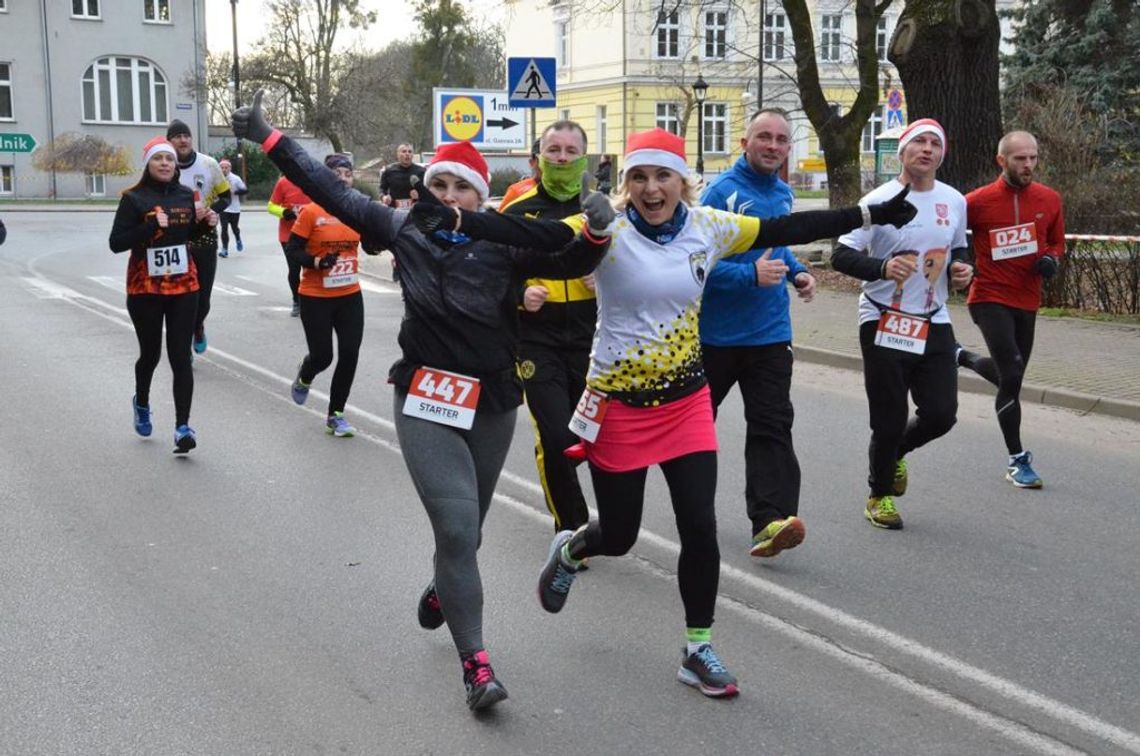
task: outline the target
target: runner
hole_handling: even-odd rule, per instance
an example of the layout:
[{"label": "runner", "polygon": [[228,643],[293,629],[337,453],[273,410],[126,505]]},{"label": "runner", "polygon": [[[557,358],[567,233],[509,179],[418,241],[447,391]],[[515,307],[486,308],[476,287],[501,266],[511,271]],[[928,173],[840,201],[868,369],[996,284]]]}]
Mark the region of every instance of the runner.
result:
[{"label": "runner", "polygon": [[288,282],[292,297],[291,317],[300,317],[299,289],[301,274],[301,266],[286,252],[286,245],[290,238],[292,229],[300,210],[312,201],[298,187],[282,175],[276,182],[267,206],[267,211],[279,219],[278,235],[288,267]]},{"label": "runner", "polygon": [[498,206],[498,211],[501,212],[519,197],[533,189],[540,179],[541,173],[539,157],[541,152],[541,138],[533,142],[530,156],[528,160],[528,165],[531,170],[531,175],[508,186]]},{"label": "runner", "polygon": [[[630,135],[625,158],[625,168],[616,199],[621,214],[614,227],[612,248],[595,271],[599,313],[587,384],[573,421],[584,441],[584,453],[590,464],[599,519],[575,531],[563,531],[554,537],[538,586],[540,603],[547,612],[560,612],[583,559],[626,554],[635,544],[640,526],[648,467],[659,464],[667,480],[681,543],[678,579],[686,620],[686,641],[677,678],[708,696],[734,696],[739,685],[712,648],[711,637],[720,566],[714,507],[717,465],[712,408],[701,360],[698,325],[701,292],[709,270],[723,257],[773,245],[798,243],[834,236],[866,223],[906,223],[914,214],[903,190],[885,203],[859,208],[799,213],[765,221],[694,205],[697,193],[687,167],[683,139],[659,128]],[[470,234],[493,232],[497,242],[531,243],[521,228],[486,223]],[[419,202],[412,210],[416,219],[435,219],[432,209]],[[468,214],[462,214],[458,228],[467,229]]]},{"label": "runner", "polygon": [[179,182],[176,152],[172,144],[162,137],[155,137],[144,146],[144,169],[140,181],[122,193],[109,238],[111,252],[131,251],[127,271],[127,308],[136,332],[141,354],[135,364],[135,394],[132,399],[134,429],[141,436],[150,436],[153,431],[150,392],[153,374],[161,357],[163,328],[165,321],[167,355],[173,375],[173,392],[175,408],[175,454],[183,454],[196,447],[196,432],[188,425],[194,384],[190,349],[197,309],[198,286],[196,261],[188,251],[188,243],[198,226],[216,223],[216,215],[207,215],[198,220],[194,193]]},{"label": "runner", "polygon": [[[360,235],[314,202],[303,207],[293,227],[286,252],[303,270],[299,287],[301,319],[305,332],[308,350],[300,365],[291,389],[292,397],[297,404],[305,404],[314,377],[333,363],[333,332],[337,337],[337,363],[332,379],[326,425],[327,433],[340,437],[351,437],[356,433],[343,414],[356,371],[364,326],[364,304],[358,277],[358,251]],[[353,164],[348,156],[340,154],[326,156],[325,163],[347,187],[353,186]]]},{"label": "runner", "polygon": [[209,217],[211,222],[196,227],[187,245],[197,265],[199,289],[193,341],[194,352],[200,354],[206,352],[207,344],[204,322],[211,308],[211,295],[216,272],[218,243],[216,230],[219,214],[230,205],[231,190],[217,162],[208,155],[195,151],[189,126],[177,118],[168,125],[167,138],[177,152],[180,182],[194,192],[197,220]]},{"label": "runner", "polygon": [[[880,227],[852,231],[839,238],[831,260],[834,269],[865,281],[859,301],[860,339],[871,426],[869,496],[863,515],[875,527],[900,530],[904,524],[893,500],[905,494],[908,482],[906,454],[947,433],[956,422],[957,390],[954,335],[946,302],[949,284],[960,289],[969,285],[973,269],[966,261],[966,200],[959,192],[934,178],[947,149],[945,133],[938,121],[923,118],[909,125],[899,138],[898,153],[902,166],[900,176],[863,196],[862,207],[895,194],[901,185],[911,186],[910,198],[919,211],[911,222],[899,229]],[[908,422],[908,393],[916,405],[916,416]]]},{"label": "runner", "polygon": [[413,177],[422,182],[425,171],[424,167],[413,162],[414,152],[411,144],[404,143],[397,146],[397,161],[386,166],[381,175],[380,182],[381,201],[386,205],[398,208],[409,207],[412,203],[411,193],[413,189]]},{"label": "runner", "polygon": [[227,158],[218,162],[222,172],[231,187],[232,197],[230,204],[221,214],[221,249],[218,256],[225,258],[229,255],[228,247],[229,241],[228,229],[232,227],[237,253],[243,252],[244,248],[240,233],[239,226],[241,207],[241,196],[249,193],[246,185],[240,177],[232,173],[231,164]]},{"label": "runner", "polygon": [[[482,633],[483,591],[476,557],[483,522],[514,431],[522,390],[516,371],[518,297],[524,280],[532,275],[573,276],[590,271],[604,252],[609,238],[573,232],[585,224],[581,217],[548,223],[548,230],[532,247],[561,250],[552,254],[469,239],[491,213],[477,212],[489,193],[489,173],[483,157],[467,142],[440,146],[425,174],[428,190],[418,193],[463,210],[463,231],[422,233],[410,220],[410,213],[377,203],[339,182],[328,169],[312,160],[297,144],[264,122],[258,91],[251,106],[239,109],[233,116],[235,135],[260,143],[273,162],[316,201],[362,235],[365,242],[389,248],[398,260],[405,311],[399,335],[402,357],[390,368],[389,381],[395,385],[394,417],[403,457],[432,525],[435,538],[434,577],[423,592],[418,607],[420,625],[431,630],[447,623],[461,660],[469,709],[484,709],[508,697],[491,668]],[[583,199],[590,229],[604,229],[614,217],[608,202],[592,196]],[[500,221],[521,227],[526,221],[495,216]]]},{"label": "runner", "polygon": [[1032,466],[1033,455],[1022,446],[1020,391],[1034,341],[1036,315],[1041,303],[1041,281],[1055,276],[1066,247],[1062,200],[1058,193],[1033,179],[1039,158],[1036,137],[1025,131],[1012,131],[1000,139],[996,159],[1003,172],[995,181],[966,195],[968,226],[972,232],[977,272],[967,300],[971,317],[982,333],[991,357],[984,357],[965,350],[959,353],[958,364],[971,368],[999,388],[995,402],[996,415],[1009,454],[1006,479],[1018,488],[1042,489],[1044,483]]},{"label": "runner", "polygon": [[[584,388],[597,314],[592,276],[569,279],[528,279],[520,312],[519,370],[535,435],[535,462],[547,507],[553,516],[554,531],[575,530],[589,521],[588,508],[575,470],[577,464],[562,453],[578,441],[568,424]],[[579,214],[581,178],[587,167],[585,131],[574,121],[558,121],[545,128],[539,141],[538,183],[500,211],[509,215],[557,220]]]}]

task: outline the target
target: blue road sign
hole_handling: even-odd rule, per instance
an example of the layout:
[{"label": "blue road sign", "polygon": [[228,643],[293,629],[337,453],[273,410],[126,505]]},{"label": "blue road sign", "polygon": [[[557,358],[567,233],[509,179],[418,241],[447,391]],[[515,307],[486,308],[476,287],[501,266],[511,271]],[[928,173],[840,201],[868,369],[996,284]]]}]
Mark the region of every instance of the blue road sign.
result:
[{"label": "blue road sign", "polygon": [[507,85],[510,106],[514,107],[535,108],[548,108],[556,106],[556,62],[554,58],[532,57],[512,57],[508,60]]}]

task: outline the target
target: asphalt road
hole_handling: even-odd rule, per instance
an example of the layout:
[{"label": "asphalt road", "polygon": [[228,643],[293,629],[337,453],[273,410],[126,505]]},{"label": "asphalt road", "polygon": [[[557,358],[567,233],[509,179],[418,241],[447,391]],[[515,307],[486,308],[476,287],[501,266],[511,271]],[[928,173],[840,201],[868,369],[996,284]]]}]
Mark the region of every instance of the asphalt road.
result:
[{"label": "asphalt road", "polygon": [[305,346],[299,322],[292,318],[274,220],[262,213],[244,214],[245,253],[220,261],[206,356],[196,359],[193,416],[200,447],[185,458],[172,456],[170,370],[161,364],[152,391],[156,434],[146,441],[133,435],[129,410],[136,345],[124,307],[125,258],[107,250],[111,212],[37,213],[3,211],[10,235],[0,255],[0,637],[0,754],[242,753],[489,754],[680,753],[851,754],[1140,753],[1139,511],[1140,424],[1027,404],[1024,427],[1047,487],[1041,492],[1017,491],[1003,481],[1004,452],[989,398],[962,393],[958,424],[948,436],[910,456],[911,489],[899,503],[907,529],[886,533],[864,522],[866,414],[861,375],[800,363],[794,388],[807,541],[774,561],[751,560],[743,504],[743,420],[735,395],[721,411],[718,513],[723,564],[715,643],[744,690],[736,701],[710,701],[675,680],[684,624],[675,580],[676,536],[662,476],[651,472],[642,539],[628,558],[594,560],[559,616],[545,615],[534,598],[534,581],[553,532],[535,481],[529,424],[523,412],[481,548],[488,651],[512,698],[485,717],[474,717],[465,709],[459,666],[446,631],[424,632],[415,621],[415,604],[430,571],[431,533],[398,453],[386,376],[402,311],[398,290],[380,277],[366,282],[366,340],[348,414],[360,435],[337,440],[322,433],[329,374],[318,377],[307,407],[294,406],[287,389]]}]

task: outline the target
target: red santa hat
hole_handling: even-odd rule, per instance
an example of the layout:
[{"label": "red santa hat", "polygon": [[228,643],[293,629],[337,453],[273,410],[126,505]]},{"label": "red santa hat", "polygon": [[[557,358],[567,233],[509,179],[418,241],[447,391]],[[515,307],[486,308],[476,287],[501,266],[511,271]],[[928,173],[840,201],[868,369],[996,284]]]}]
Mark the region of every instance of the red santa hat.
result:
[{"label": "red santa hat", "polygon": [[487,163],[481,154],[468,141],[440,145],[425,171],[425,184],[429,184],[433,176],[442,173],[449,173],[465,180],[475,188],[482,201],[489,197],[489,184],[490,178]]},{"label": "red santa hat", "polygon": [[933,133],[940,139],[943,147],[942,155],[940,159],[939,166],[948,151],[948,145],[944,129],[940,123],[934,119],[924,118],[913,122],[906,127],[899,139],[897,153],[900,157],[907,144],[920,134],[927,133]]},{"label": "red santa hat", "polygon": [[667,168],[687,177],[689,171],[686,160],[684,139],[661,128],[655,128],[650,130],[631,134],[628,139],[623,168],[627,171],[634,167],[647,165]]},{"label": "red santa hat", "polygon": [[146,165],[153,156],[160,153],[167,153],[177,159],[176,151],[171,143],[164,136],[157,136],[146,143],[143,149],[144,165]]}]

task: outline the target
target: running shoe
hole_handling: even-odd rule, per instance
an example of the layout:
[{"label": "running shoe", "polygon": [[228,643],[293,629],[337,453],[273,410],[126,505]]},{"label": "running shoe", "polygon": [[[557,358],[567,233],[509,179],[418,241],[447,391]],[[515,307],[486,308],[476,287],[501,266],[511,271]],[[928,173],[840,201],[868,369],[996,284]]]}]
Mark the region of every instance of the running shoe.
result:
[{"label": "running shoe", "polygon": [[176,428],[174,436],[175,444],[175,449],[173,450],[175,454],[185,454],[196,447],[196,433],[189,425],[181,425]]},{"label": "running shoe", "polygon": [[463,669],[464,684],[467,692],[466,700],[470,711],[476,711],[488,708],[508,697],[506,689],[496,678],[490,664],[488,655],[485,650],[479,650],[472,654],[461,657]]},{"label": "running shoe", "polygon": [[435,630],[444,624],[444,618],[433,580],[425,589],[420,598],[418,605],[418,622],[423,629]]},{"label": "running shoe", "polygon": [[296,404],[301,405],[305,404],[309,395],[310,385],[301,380],[301,372],[304,362],[302,361],[298,368],[297,374],[294,381],[291,386],[291,392],[292,398]]},{"label": "running shoe", "polygon": [[291,312],[291,317],[300,317],[300,306],[299,302],[294,301],[292,305]]},{"label": "running shoe", "polygon": [[144,437],[148,437],[152,434],[153,428],[151,420],[151,411],[149,406],[142,406],[138,404],[135,396],[132,396],[133,417],[134,427],[137,434]]},{"label": "running shoe", "polygon": [[749,554],[754,557],[767,558],[773,557],[782,551],[796,547],[805,539],[805,528],[801,519],[796,516],[791,516],[787,518],[774,520],[753,537],[753,544]]},{"label": "running shoe", "polygon": [[198,326],[195,332],[193,343],[193,351],[198,354],[201,354],[205,352],[207,348],[207,338],[204,330],[204,326]]},{"label": "running shoe", "polygon": [[561,557],[562,548],[572,537],[573,531],[566,530],[556,534],[552,542],[547,560],[540,574],[538,586],[538,595],[541,606],[549,613],[557,613],[562,609],[578,570],[564,564]]},{"label": "running shoe", "polygon": [[896,464],[892,485],[892,495],[896,497],[901,497],[906,493],[908,484],[908,471],[906,459],[899,459]]},{"label": "running shoe", "polygon": [[1024,451],[1019,455],[1011,457],[1005,478],[1016,487],[1023,488],[1039,489],[1043,487],[1043,481],[1031,466],[1033,457],[1030,451]]},{"label": "running shoe", "polygon": [[683,660],[677,674],[678,680],[688,685],[698,688],[702,694],[711,697],[733,697],[739,693],[738,681],[727,669],[709,643],[704,643],[694,652],[689,654],[687,648],[682,649]]},{"label": "running shoe", "polygon": [[870,497],[867,502],[865,510],[865,517],[874,526],[887,529],[902,529],[903,525],[902,519],[895,506],[891,495],[879,497]]},{"label": "running shoe", "polygon": [[222,248],[223,249],[219,250],[218,256],[222,258],[227,258],[229,255],[228,249]]},{"label": "running shoe", "polygon": [[352,437],[356,433],[355,428],[348,423],[342,412],[335,412],[328,417],[326,423],[326,433],[338,437]]},{"label": "running shoe", "polygon": [[244,247],[243,243],[241,239],[236,239],[236,250],[239,254],[244,251]]}]

